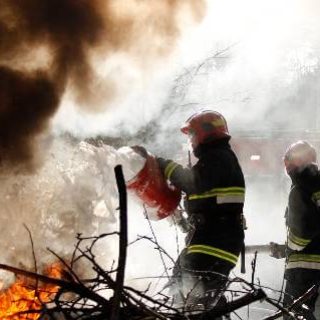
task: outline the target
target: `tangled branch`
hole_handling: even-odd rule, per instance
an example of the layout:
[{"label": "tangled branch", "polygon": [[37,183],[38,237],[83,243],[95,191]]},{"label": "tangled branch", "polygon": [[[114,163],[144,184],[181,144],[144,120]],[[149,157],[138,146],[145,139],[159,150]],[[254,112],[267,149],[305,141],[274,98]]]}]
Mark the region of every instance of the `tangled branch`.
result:
[{"label": "tangled branch", "polygon": [[[36,314],[47,319],[62,320],[82,320],[86,319],[99,320],[154,320],[158,319],[165,320],[197,320],[214,319],[230,313],[242,307],[257,301],[265,301],[277,309],[274,315],[262,319],[265,320],[276,319],[285,313],[289,315],[294,319],[298,319],[293,312],[294,308],[302,303],[312,293],[312,289],[302,297],[294,301],[293,305],[286,309],[279,303],[275,302],[267,296],[264,290],[253,283],[254,273],[250,283],[240,278],[228,279],[228,283],[232,284],[237,283],[242,285],[242,289],[235,292],[230,291],[232,297],[224,304],[215,306],[207,310],[198,306],[188,308],[174,305],[172,298],[161,293],[151,296],[148,291],[141,291],[124,284],[127,252],[127,197],[125,184],[121,166],[116,166],[115,171],[119,194],[120,228],[119,232],[108,233],[92,237],[83,237],[80,233],[77,237],[77,242],[70,262],[66,261],[51,251],[61,263],[63,270],[60,278],[40,274],[35,267],[35,272],[27,271],[0,263],[0,269],[5,270],[26,278],[35,280],[36,284],[34,290],[39,291],[42,283],[58,287],[56,291],[49,300],[42,303],[42,307],[38,310],[27,310],[19,314]],[[114,235],[119,235],[119,254],[117,267],[108,271],[99,264],[94,254],[95,245],[102,239]],[[84,260],[89,263],[95,275],[89,279],[82,279],[75,270],[75,264]],[[144,239],[156,245],[156,250],[160,250],[161,254],[167,254],[159,245],[156,239],[141,237],[140,240]],[[89,246],[82,245],[89,241]]]}]

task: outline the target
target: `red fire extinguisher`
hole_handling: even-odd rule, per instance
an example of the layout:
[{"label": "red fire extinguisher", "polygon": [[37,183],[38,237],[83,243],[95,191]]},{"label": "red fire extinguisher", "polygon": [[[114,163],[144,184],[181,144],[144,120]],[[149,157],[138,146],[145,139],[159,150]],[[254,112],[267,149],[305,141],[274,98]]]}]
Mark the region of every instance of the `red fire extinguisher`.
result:
[{"label": "red fire extinguisher", "polygon": [[157,215],[156,219],[159,220],[169,216],[177,207],[181,199],[181,191],[174,187],[169,185],[164,177],[154,156],[152,155],[143,148],[137,147],[136,146],[131,148],[146,159],[145,164],[138,174],[133,178],[127,182],[127,188],[135,192],[135,193],[144,203],[148,207],[156,209]]}]

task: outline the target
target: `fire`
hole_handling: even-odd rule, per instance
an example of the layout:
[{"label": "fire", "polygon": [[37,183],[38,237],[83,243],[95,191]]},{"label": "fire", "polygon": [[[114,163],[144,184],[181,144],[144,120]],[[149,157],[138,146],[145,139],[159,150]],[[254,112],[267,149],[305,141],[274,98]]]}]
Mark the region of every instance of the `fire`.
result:
[{"label": "fire", "polygon": [[[0,293],[0,320],[15,320],[28,319],[35,320],[39,318],[40,314],[34,311],[39,311],[42,307],[42,303],[48,303],[54,296],[58,289],[59,288],[55,285],[44,284],[40,282],[36,283],[36,280],[31,280],[25,277],[17,277],[16,281],[9,287],[1,292]],[[50,277],[59,279],[62,278],[63,269],[60,263],[54,263],[46,268],[44,274]],[[25,313],[23,312],[33,311],[33,313]]]}]

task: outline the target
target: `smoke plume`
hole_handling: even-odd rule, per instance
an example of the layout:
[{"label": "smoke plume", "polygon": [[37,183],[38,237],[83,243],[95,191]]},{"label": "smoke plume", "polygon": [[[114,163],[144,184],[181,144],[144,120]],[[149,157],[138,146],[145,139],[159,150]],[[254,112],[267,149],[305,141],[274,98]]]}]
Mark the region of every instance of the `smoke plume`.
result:
[{"label": "smoke plume", "polygon": [[2,161],[10,160],[14,163],[25,162],[29,162],[32,158],[32,143],[36,135],[47,127],[47,121],[54,113],[57,107],[59,100],[59,94],[56,87],[48,78],[45,73],[40,72],[36,72],[31,75],[23,73],[4,67],[0,67],[0,152]]},{"label": "smoke plume", "polygon": [[186,13],[195,21],[199,21],[204,12],[204,2],[198,0],[180,1],[176,0],[142,1],[133,0],[122,2],[111,0],[106,1],[98,0],[0,0],[0,91],[0,123],[1,127],[0,144],[1,154],[5,156],[8,163],[27,162],[32,163],[34,156],[33,144],[34,138],[48,127],[51,118],[58,109],[62,98],[66,92],[71,92],[77,106],[91,112],[100,111],[106,107],[110,101],[118,95],[117,84],[111,77],[99,74],[99,62],[105,62],[113,55],[122,53],[131,56],[141,68],[147,63],[151,64],[155,60],[171,52],[180,33],[179,21]]}]

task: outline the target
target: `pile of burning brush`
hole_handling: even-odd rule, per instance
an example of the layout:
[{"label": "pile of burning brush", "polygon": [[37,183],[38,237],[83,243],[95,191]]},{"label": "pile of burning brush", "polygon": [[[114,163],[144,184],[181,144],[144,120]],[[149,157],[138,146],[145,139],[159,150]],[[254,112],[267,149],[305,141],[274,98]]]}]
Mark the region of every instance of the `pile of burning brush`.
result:
[{"label": "pile of burning brush", "polygon": [[[276,307],[278,311],[263,320],[278,319],[284,312],[291,315],[293,319],[298,319],[291,310],[303,302],[307,295],[303,296],[294,303],[291,308],[285,309],[278,303],[273,302],[259,287],[242,279],[237,278],[229,281],[241,283],[242,288],[241,293],[237,292],[225,305],[206,310],[178,308],[174,305],[171,298],[162,294],[155,296],[148,295],[148,291],[141,291],[124,285],[124,281],[127,247],[127,194],[121,166],[117,166],[115,170],[120,200],[120,232],[107,233],[94,237],[84,237],[78,235],[74,253],[68,262],[51,252],[57,258],[57,262],[48,267],[41,273],[28,271],[6,265],[0,264],[0,269],[14,273],[16,277],[16,282],[8,288],[0,293],[0,319],[5,320],[31,319],[82,320],[86,319],[99,320],[141,320],[164,319],[177,320],[184,319],[197,320],[214,319],[230,313],[244,306],[256,301],[263,300]],[[93,252],[94,247],[99,240],[115,234],[119,236],[119,255],[117,268],[108,271],[99,265]],[[75,265],[80,262],[89,263],[95,275],[89,279],[81,279],[75,270]],[[84,246],[84,242],[90,244]]]}]

